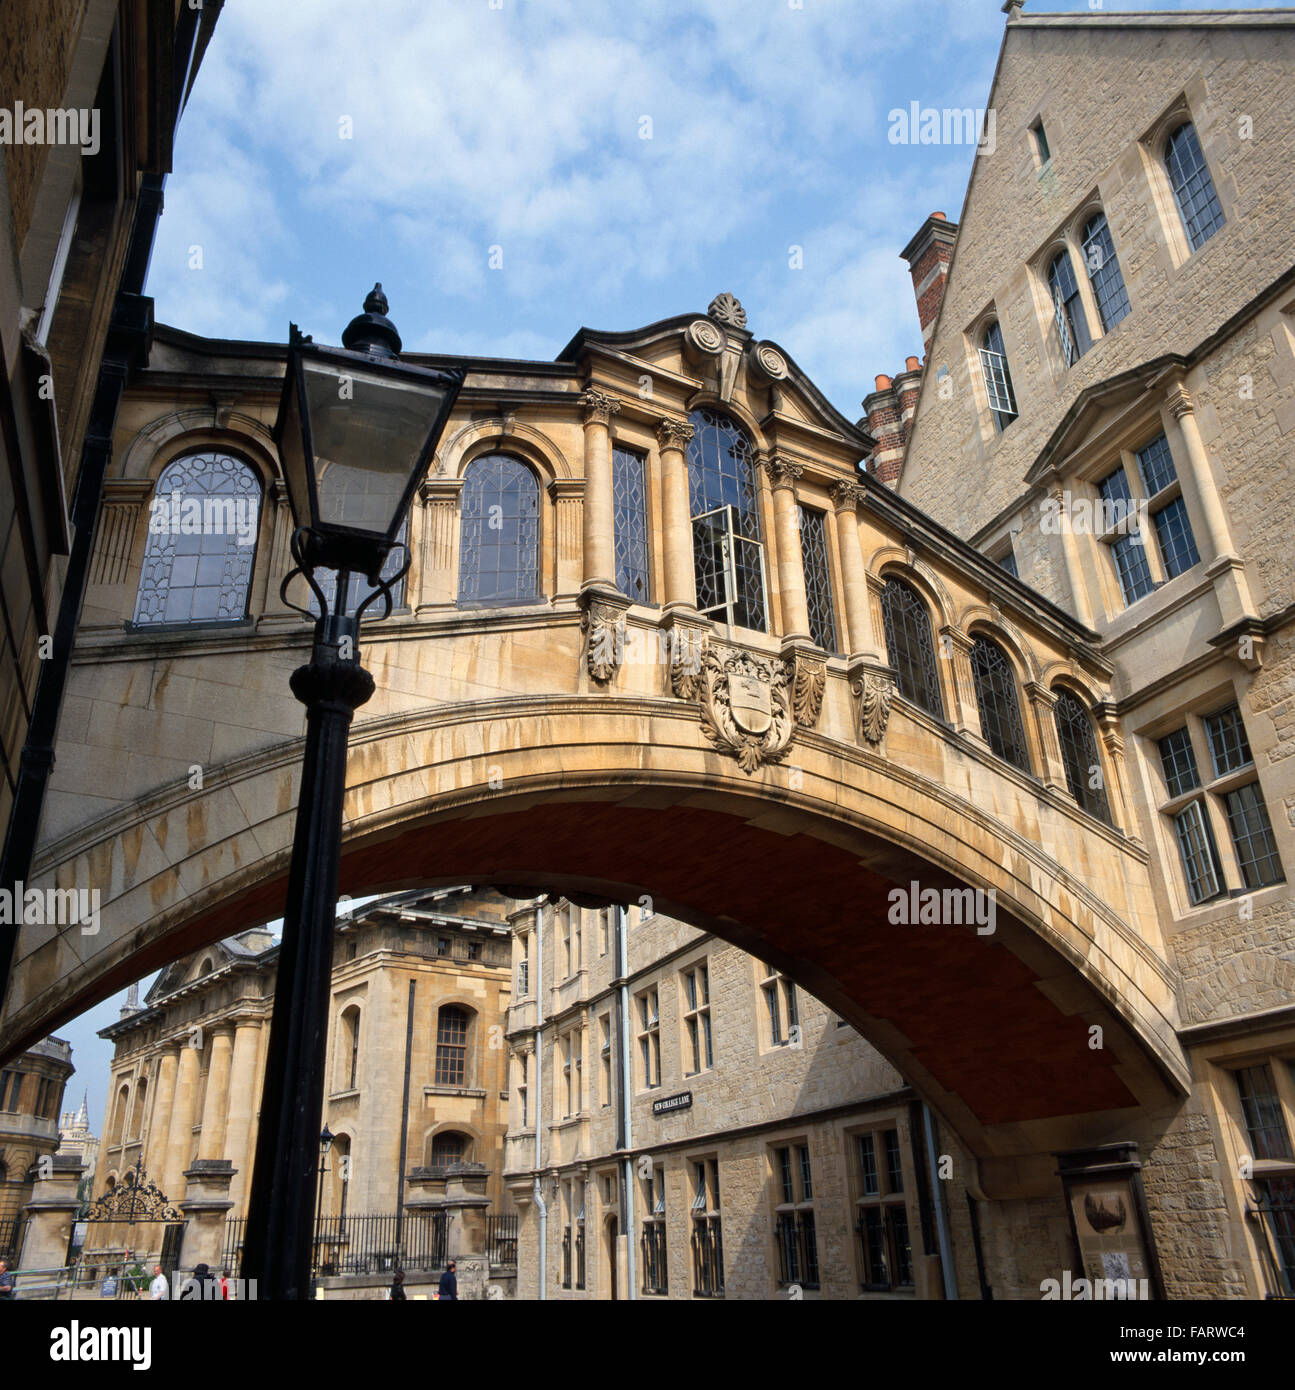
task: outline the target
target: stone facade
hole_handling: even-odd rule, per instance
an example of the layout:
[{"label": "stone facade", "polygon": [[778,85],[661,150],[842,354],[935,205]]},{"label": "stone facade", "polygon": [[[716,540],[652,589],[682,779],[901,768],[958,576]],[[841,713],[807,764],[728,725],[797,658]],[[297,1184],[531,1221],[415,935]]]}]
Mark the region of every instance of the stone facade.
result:
[{"label": "stone facade", "polygon": [[[944,1294],[934,1187],[950,1231],[948,1267],[957,1292],[979,1296],[967,1201],[972,1164],[953,1136],[934,1119],[936,1182],[920,1104],[900,1074],[840,1018],[777,971],[731,944],[638,906],[587,908],[561,901],[520,907],[514,916],[516,991],[508,1022],[512,1072],[506,1179],[520,1208],[518,1296],[560,1299],[941,1298]],[[796,1204],[784,1203],[780,1153],[793,1155]],[[879,1173],[875,1184],[861,1170],[859,1136],[869,1136]],[[883,1213],[868,1257],[860,1227],[869,1206]],[[893,1135],[899,1176],[886,1167],[886,1135]],[[802,1202],[801,1150],[810,1169],[809,1198]]]},{"label": "stone facade", "polygon": [[73,1071],[70,1045],[62,1039],[51,1036],[8,1063],[0,1074],[0,1224],[14,1222],[32,1196],[37,1166],[41,1159],[52,1155],[60,1148],[59,1117],[64,1089]]},{"label": "stone facade", "polygon": [[[1288,880],[1295,857],[1295,680],[1290,522],[1295,510],[1295,287],[1290,226],[1295,190],[1288,150],[1295,133],[1295,23],[1289,11],[1201,14],[1032,16],[1012,13],[989,105],[997,112],[997,150],[977,156],[936,322],[899,490],[988,555],[1011,558],[1024,581],[1094,629],[1112,669],[1112,712],[1120,724],[1135,835],[1148,849],[1155,907],[1181,983],[1182,1033],[1194,1073],[1190,1103],[1161,1137],[1146,1188],[1179,1293],[1262,1293],[1295,1276],[1295,1247],[1276,1248],[1252,1213],[1261,1200],[1290,1201],[1294,1170],[1295,916]],[[1102,487],[1122,467],[1138,507],[1150,582],[1121,575],[1119,530],[1097,512]],[[1194,130],[1218,216],[1190,224],[1175,193],[1166,151],[1188,122]],[[990,323],[1000,325],[1018,413],[995,423],[979,349]],[[1079,353],[1068,363],[1048,276],[1057,256],[1069,252],[1078,298],[1063,311]],[[1266,1086],[1282,1137],[1258,1135],[1238,1088]],[[1099,274],[1113,252],[1128,303],[1121,317],[1099,301]],[[1260,867],[1237,832],[1241,797],[1259,804],[1244,815],[1267,826]],[[1152,491],[1142,455],[1160,436],[1172,462],[1167,485]],[[1168,562],[1164,529],[1170,508],[1185,517],[1193,549]],[[1196,772],[1170,785],[1164,739],[1186,739]],[[1236,709],[1247,748],[1215,748],[1218,712]],[[1201,824],[1210,841],[1195,881],[1182,836]],[[1096,214],[1104,214],[1111,242],[1094,258],[1088,237]],[[1218,1274],[1191,1270],[1182,1256],[1208,1250]]]}]

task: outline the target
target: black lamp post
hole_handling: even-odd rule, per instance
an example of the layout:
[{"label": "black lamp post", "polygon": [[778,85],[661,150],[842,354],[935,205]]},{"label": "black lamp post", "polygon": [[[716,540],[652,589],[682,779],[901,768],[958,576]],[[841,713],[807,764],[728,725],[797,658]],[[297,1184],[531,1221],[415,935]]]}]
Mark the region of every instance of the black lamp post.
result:
[{"label": "black lamp post", "polygon": [[[242,1276],[255,1280],[260,1299],[307,1299],[310,1294],[314,1213],[348,738],[353,712],[374,693],[373,676],[359,663],[358,624],[365,609],[381,596],[386,617],[392,609],[392,587],[409,568],[409,554],[398,573],[384,579],[382,571],[462,385],[463,370],[418,368],[398,361],[401,342],[378,284],[343,334],[343,349],[318,346],[292,326],[283,391],[274,434],[295,523],[291,551],[297,567],[282,582],[285,602],[316,621],[311,661],[293,672],[289,685],[308,710],[305,750],[244,1247]],[[318,615],[287,599],[288,584],[301,574],[315,595]],[[351,575],[365,575],[371,590],[349,612]],[[337,572],[332,601],[313,574],[318,566]]]},{"label": "black lamp post", "polygon": [[325,1175],[328,1171],[326,1162],[334,1137],[326,1123],[319,1137],[319,1178],[315,1217],[314,1252],[313,1266],[316,1272],[321,1262],[319,1255],[321,1240],[322,1206]]}]

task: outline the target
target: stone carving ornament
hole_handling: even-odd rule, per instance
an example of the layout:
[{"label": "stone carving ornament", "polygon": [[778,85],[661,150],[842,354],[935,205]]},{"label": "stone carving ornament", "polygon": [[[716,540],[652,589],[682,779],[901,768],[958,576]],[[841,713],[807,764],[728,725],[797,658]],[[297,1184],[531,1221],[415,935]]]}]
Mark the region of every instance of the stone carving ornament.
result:
[{"label": "stone carving ornament", "polygon": [[592,679],[600,685],[611,681],[624,658],[626,635],[624,606],[593,596],[588,599],[581,616],[581,629],[587,636],[587,668]]},{"label": "stone carving ornament", "polygon": [[735,296],[727,292],[722,292],[711,301],[707,311],[709,317],[728,326],[745,331],[747,320],[745,310]]},{"label": "stone carving ornament", "polygon": [[735,755],[744,772],[751,776],[760,765],[779,762],[788,750],[796,725],[792,704],[792,672],[787,662],[763,658],[750,653],[708,647],[702,658],[699,687],[702,733],[721,750]]},{"label": "stone carving ornament", "polygon": [[852,682],[851,690],[859,701],[859,713],[860,731],[862,737],[874,746],[879,745],[885,733],[895,690],[894,682],[887,676],[871,671],[863,671]]},{"label": "stone carving ornament", "polygon": [[817,722],[821,709],[826,685],[827,661],[797,654],[794,665],[794,679],[792,705],[795,722],[802,727],[813,727]]}]

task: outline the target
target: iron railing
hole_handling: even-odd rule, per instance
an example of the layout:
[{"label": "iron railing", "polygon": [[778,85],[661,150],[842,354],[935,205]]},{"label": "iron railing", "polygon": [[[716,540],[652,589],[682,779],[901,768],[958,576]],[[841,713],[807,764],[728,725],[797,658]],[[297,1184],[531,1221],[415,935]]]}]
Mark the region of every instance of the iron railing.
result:
[{"label": "iron railing", "polygon": [[516,1268],[518,1261],[518,1216],[514,1215],[489,1215],[486,1219],[486,1251],[491,1268]]},{"label": "iron railing", "polygon": [[[348,1215],[340,1217],[324,1217],[316,1223],[314,1238],[314,1269],[317,1276],[387,1273],[396,1269],[430,1271],[443,1268],[446,1258],[446,1215],[442,1212],[425,1213]],[[226,1218],[221,1265],[236,1271],[240,1265],[247,1218]]]}]

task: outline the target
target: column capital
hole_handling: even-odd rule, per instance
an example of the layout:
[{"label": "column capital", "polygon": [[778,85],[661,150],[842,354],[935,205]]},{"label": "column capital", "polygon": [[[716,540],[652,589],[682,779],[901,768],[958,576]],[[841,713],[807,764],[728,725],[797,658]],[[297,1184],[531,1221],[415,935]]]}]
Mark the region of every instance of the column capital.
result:
[{"label": "column capital", "polygon": [[694,428],[690,422],[663,416],[657,423],[656,432],[659,448],[663,450],[676,450],[683,452],[694,435]]},{"label": "column capital", "polygon": [[1051,710],[1057,704],[1058,696],[1054,691],[1046,687],[1037,681],[1030,681],[1025,684],[1025,690],[1030,699],[1046,710]]},{"label": "column capital", "polygon": [[1177,420],[1195,413],[1194,403],[1188,391],[1179,381],[1170,385],[1167,394],[1167,402],[1171,411]]},{"label": "column capital", "polygon": [[432,475],[424,478],[419,484],[418,497],[425,506],[438,502],[457,502],[464,485],[464,479],[460,477],[453,478],[443,475]]},{"label": "column capital", "polygon": [[615,398],[591,387],[585,389],[580,396],[581,411],[584,424],[598,423],[609,426],[612,415],[621,412],[621,403]]},{"label": "column capital", "polygon": [[974,646],[974,639],[959,627],[952,625],[946,625],[940,629],[939,635],[943,639],[947,638],[949,644],[956,649],[969,654]]},{"label": "column capital", "polygon": [[830,494],[834,508],[838,512],[849,512],[854,511],[865,496],[865,489],[858,483],[852,480],[843,480],[831,485]]},{"label": "column capital", "polygon": [[776,490],[783,489],[794,490],[794,483],[804,474],[804,464],[781,454],[772,453],[763,455],[759,458],[759,463],[768,475],[772,487]]},{"label": "column capital", "polygon": [[572,501],[578,501],[583,498],[586,486],[586,481],[583,477],[577,478],[564,478],[553,478],[547,485],[547,490],[552,500],[556,503]]}]

